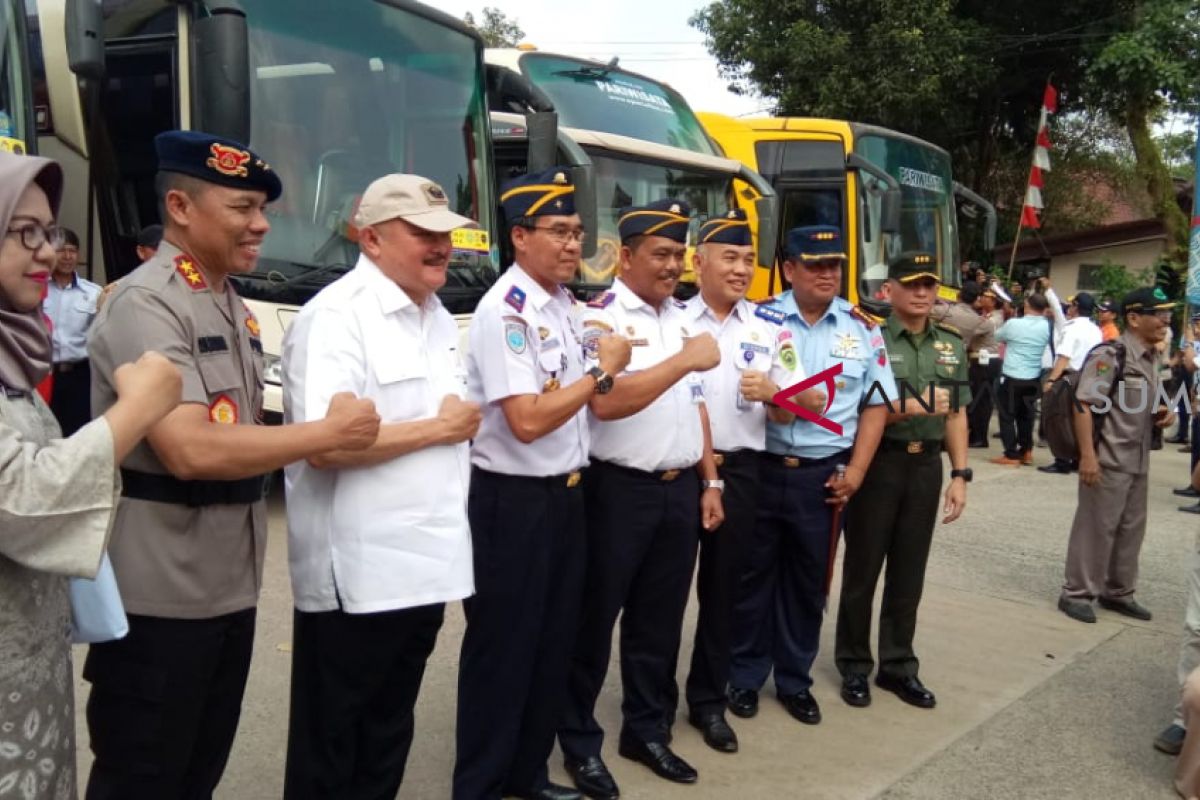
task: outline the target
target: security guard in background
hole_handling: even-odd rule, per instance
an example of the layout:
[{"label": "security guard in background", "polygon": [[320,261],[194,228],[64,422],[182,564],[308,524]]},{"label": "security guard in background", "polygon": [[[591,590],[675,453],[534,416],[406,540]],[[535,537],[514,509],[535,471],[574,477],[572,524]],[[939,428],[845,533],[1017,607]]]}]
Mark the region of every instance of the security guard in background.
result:
[{"label": "security guard in background", "polygon": [[867,677],[874,666],[870,644],[872,606],[876,584],[885,559],[887,563],[879,628],[879,671],[875,682],[915,707],[932,708],[936,699],[917,677],[919,663],[913,651],[913,639],[941,490],[943,444],[951,459],[951,482],[945,494],[944,523],[952,522],[962,513],[971,472],[967,467],[967,409],[971,398],[968,386],[967,350],[957,329],[929,319],[940,284],[932,255],[909,251],[890,263],[889,274],[892,313],[883,327],[884,342],[901,395],[889,398],[893,404],[879,449],[862,485],[847,509],[843,571],[835,653],[838,668],[843,677],[841,696],[850,706],[867,706],[871,699]]},{"label": "security guard in background", "polygon": [[713,459],[701,373],[719,364],[721,352],[713,335],[699,332],[672,295],[683,270],[690,211],[682,200],[665,200],[622,210],[617,223],[622,240],[620,272],[610,291],[587,304],[580,319],[584,363],[595,364],[603,337],[617,332],[630,340],[633,356],[609,393],[592,398],[591,464],[584,478],[588,553],[582,618],[569,681],[569,696],[559,735],[567,769],[579,789],[591,798],[617,798],[619,789],[600,756],[604,734],[593,714],[609,663],[613,626],[621,616],[620,656],[623,690],[623,720],[618,753],[644,764],[662,778],[683,784],[697,781],[697,772],[667,747],[671,736],[668,718],[678,695],[674,672],[698,545],[698,529],[713,531],[722,521],[721,489]]},{"label": "security guard in background", "polygon": [[584,498],[580,472],[588,464],[589,434],[586,406],[629,364],[630,344],[618,335],[602,336],[597,343],[598,365],[585,372],[573,295],[563,286],[578,274],[584,230],[574,207],[574,190],[565,167],[525,176],[508,183],[500,195],[516,260],[479,303],[471,323],[468,356],[469,396],[483,407],[483,421],[472,448],[472,472],[468,506],[475,570],[475,595],[465,601],[467,624],[460,661],[454,798],[484,800],[510,795],[551,800],[582,797],[577,790],[548,783],[546,761],[553,748],[579,616],[585,568]]},{"label": "security guard in background", "polygon": [[701,291],[687,302],[685,312],[696,329],[714,334],[721,348],[721,364],[701,374],[712,433],[714,455],[723,489],[724,523],[715,531],[700,533],[700,554],[696,590],[699,608],[691,665],[686,685],[690,722],[702,732],[706,744],[720,752],[737,752],[737,737],[724,718],[725,696],[728,682],[734,585],[740,572],[742,546],[752,538],[759,495],[759,460],[765,447],[767,414],[786,423],[792,414],[770,404],[775,393],[804,379],[790,330],[784,329],[782,312],[744,300],[756,265],[750,225],[743,210],[731,210],[726,216],[713,218],[699,228],[694,261]]},{"label": "security guard in background", "polygon": [[995,339],[995,324],[991,319],[980,314],[974,307],[980,295],[980,286],[971,280],[963,284],[956,302],[936,304],[930,318],[936,323],[944,323],[960,332],[969,360],[967,372],[972,401],[968,414],[969,446],[984,448],[988,447],[987,430],[994,407],[991,385],[999,376],[998,348]]},{"label": "security guard in background", "polygon": [[839,296],[845,259],[840,230],[832,226],[806,226],[788,231],[783,272],[793,288],[766,306],[784,315],[784,328],[792,334],[802,368],[813,379],[826,370],[839,369],[821,386],[829,407],[817,422],[798,418],[784,425],[769,420],[758,517],[737,590],[728,706],[734,714],[750,718],[758,712],[758,693],[773,669],[779,699],[791,715],[807,725],[820,722],[820,707],[810,692],[812,663],[816,657],[826,598],[831,541],[836,541],[839,510],[860,486],[883,431],[887,416],[886,398],[897,396],[878,324]]},{"label": "security guard in background", "polygon": [[264,492],[267,474],[293,461],[340,448],[363,449],[375,441],[380,421],[373,404],[346,394],[335,396],[324,421],[270,428],[259,425],[262,408],[262,348],[258,325],[226,278],[253,270],[269,225],[262,210],[282,192],[279,178],[261,158],[239,143],[199,132],[171,131],[155,137],[159,163],[158,188],[167,226],[158,254],[119,283],[95,321],[89,349],[92,366],[92,408],[100,415],[116,401],[113,371],[149,350],[159,350],[179,368],[183,379],[182,401],[121,464],[123,490],[108,547],[131,627],[125,639],[91,646],[83,671],[92,688],[86,711],[94,760],[86,795],[91,800],[210,798],[221,777],[236,732],[251,653],[267,532]]}]

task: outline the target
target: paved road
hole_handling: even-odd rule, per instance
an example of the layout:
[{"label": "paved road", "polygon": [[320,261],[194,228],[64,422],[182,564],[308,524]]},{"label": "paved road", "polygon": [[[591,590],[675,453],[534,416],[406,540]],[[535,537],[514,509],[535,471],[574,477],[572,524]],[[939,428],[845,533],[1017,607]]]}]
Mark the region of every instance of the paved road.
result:
[{"label": "paved road", "polygon": [[[1156,613],[1152,623],[1137,623],[1104,611],[1095,626],[1071,621],[1054,609],[1076,493],[1076,478],[978,463],[965,518],[937,532],[918,637],[923,679],[939,694],[936,711],[915,710],[880,692],[869,709],[850,709],[837,698],[838,681],[832,658],[833,604],[814,678],[826,720],[814,728],[795,723],[767,694],[755,721],[734,720],[743,747],[734,757],[709,751],[682,718],[676,728],[676,750],[700,769],[700,783],[686,788],[664,783],[640,766],[619,758],[610,739],[604,754],[627,799],[734,798],[967,798],[1171,798],[1172,760],[1150,749],[1150,739],[1167,720],[1176,694],[1174,672],[1185,598],[1185,583],[1200,518],[1178,513],[1170,488],[1186,482],[1187,456],[1172,447],[1153,455],[1149,528],[1142,558],[1141,601]],[[268,800],[280,797],[288,701],[291,611],[282,502],[275,497],[255,656],[239,734],[219,799]],[[463,625],[460,607],[451,608],[427,673],[417,711],[417,734],[400,798],[425,800],[450,797],[457,660]],[[598,712],[607,731],[617,731],[620,699],[614,664]],[[78,726],[83,774],[90,759],[81,712]],[[556,754],[551,775],[566,781]],[[77,682],[81,710],[88,685]],[[694,625],[695,604],[689,607],[687,631]],[[1046,450],[1037,450],[1039,464],[1050,460]],[[679,661],[688,664],[690,641]]]}]

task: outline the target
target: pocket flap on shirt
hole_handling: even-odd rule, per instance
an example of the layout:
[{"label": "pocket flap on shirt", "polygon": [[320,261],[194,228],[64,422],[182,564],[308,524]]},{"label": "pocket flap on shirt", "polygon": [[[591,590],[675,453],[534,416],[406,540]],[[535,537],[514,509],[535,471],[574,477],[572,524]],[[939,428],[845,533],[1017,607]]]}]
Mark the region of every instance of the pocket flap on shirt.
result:
[{"label": "pocket flap on shirt", "polygon": [[210,394],[241,387],[241,374],[238,364],[226,353],[216,354],[198,359],[200,371],[205,390]]},{"label": "pocket flap on shirt", "polygon": [[427,371],[424,359],[399,359],[394,352],[374,359],[373,368],[377,382],[381,385],[386,385],[408,380],[421,379],[427,377]]}]

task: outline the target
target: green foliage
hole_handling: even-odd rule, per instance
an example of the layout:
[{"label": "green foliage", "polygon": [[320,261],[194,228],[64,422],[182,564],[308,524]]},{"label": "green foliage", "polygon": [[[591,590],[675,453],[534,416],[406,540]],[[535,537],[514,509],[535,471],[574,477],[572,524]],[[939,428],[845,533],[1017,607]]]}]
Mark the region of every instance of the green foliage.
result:
[{"label": "green foliage", "polygon": [[1120,302],[1124,296],[1135,289],[1154,284],[1155,268],[1147,268],[1133,273],[1123,265],[1117,264],[1106,258],[1104,262],[1096,272],[1096,281],[1099,288],[1093,292],[1096,297],[1102,299],[1109,299]]},{"label": "green foliage", "polygon": [[473,14],[469,12],[464,14],[463,21],[481,34],[486,47],[514,47],[522,41],[525,35],[524,31],[519,25],[516,19],[510,18],[500,9],[492,7],[484,7],[481,14],[481,21],[477,23]]},{"label": "green foliage", "polygon": [[[1163,158],[1173,178],[1189,181],[1195,178],[1196,130],[1183,130],[1185,131],[1167,133],[1155,138],[1162,152]],[[1190,119],[1187,124],[1192,124]]]}]

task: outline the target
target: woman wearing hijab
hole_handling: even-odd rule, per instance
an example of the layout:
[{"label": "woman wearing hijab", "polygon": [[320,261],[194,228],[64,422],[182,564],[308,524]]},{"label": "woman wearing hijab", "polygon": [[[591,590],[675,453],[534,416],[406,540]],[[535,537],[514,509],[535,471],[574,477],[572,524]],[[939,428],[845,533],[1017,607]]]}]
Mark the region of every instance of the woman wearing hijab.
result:
[{"label": "woman wearing hijab", "polygon": [[68,576],[94,577],[105,547],[119,493],[116,466],[151,427],[178,404],[181,389],[178,371],[161,356],[152,352],[117,371],[119,402],[66,440],[36,387],[51,370],[51,342],[40,312],[41,299],[53,265],[58,234],[54,224],[62,190],[62,171],[55,162],[41,158],[0,153],[0,221],[4,224],[0,256],[0,797],[71,799],[76,796],[74,733],[73,675],[70,662]]}]

